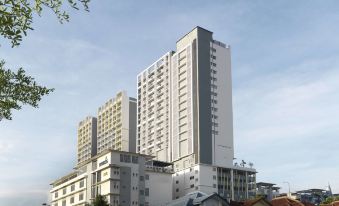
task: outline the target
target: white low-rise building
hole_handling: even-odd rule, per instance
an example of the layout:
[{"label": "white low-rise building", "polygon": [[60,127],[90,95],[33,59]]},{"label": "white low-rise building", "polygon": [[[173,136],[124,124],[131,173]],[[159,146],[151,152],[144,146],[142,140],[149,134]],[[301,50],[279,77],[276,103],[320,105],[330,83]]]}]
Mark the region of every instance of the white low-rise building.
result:
[{"label": "white low-rise building", "polygon": [[111,206],[128,206],[132,205],[147,206],[155,206],[164,205],[172,200],[172,176],[173,172],[171,164],[152,160],[153,156],[144,155],[128,152],[108,150],[77,166],[73,172],[53,182],[51,192],[51,206],[67,206],[84,205],[91,202],[98,194],[105,196]]}]

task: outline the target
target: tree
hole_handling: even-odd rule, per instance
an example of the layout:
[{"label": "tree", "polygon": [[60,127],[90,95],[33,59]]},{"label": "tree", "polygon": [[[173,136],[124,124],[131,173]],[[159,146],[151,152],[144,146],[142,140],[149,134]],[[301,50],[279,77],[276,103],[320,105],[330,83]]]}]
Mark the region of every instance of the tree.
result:
[{"label": "tree", "polygon": [[109,206],[109,203],[108,203],[106,198],[104,196],[100,195],[98,195],[92,202],[91,204],[90,204],[86,206]]},{"label": "tree", "polygon": [[[41,16],[43,9],[46,8],[51,9],[55,14],[60,23],[67,22],[69,21],[69,14],[63,9],[63,0],[0,0],[0,35],[11,42],[12,47],[16,47],[19,46],[22,40],[23,36],[27,36],[27,32],[33,29],[32,25],[33,21],[33,14],[37,14]],[[27,104],[37,108],[42,96],[49,94],[54,89],[49,89],[43,86],[39,86],[32,76],[26,75],[24,69],[20,68],[15,72],[11,71],[11,69],[5,68],[5,61],[0,58],[0,121],[4,118],[10,120],[12,119],[11,115],[13,110],[17,110],[21,109],[21,105]],[[90,0],[67,0],[69,6],[77,10],[79,9],[79,4],[83,6],[84,10],[88,11],[88,4]]]}]

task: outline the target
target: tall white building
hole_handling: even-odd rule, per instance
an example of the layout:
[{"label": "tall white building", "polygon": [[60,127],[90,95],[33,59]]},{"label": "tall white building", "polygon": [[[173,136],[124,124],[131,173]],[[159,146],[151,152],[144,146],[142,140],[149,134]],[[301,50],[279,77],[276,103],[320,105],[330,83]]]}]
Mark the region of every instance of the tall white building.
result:
[{"label": "tall white building", "polygon": [[87,160],[96,155],[97,151],[97,118],[88,116],[83,120],[79,123],[77,133],[78,136],[77,141],[77,163],[79,164]]},{"label": "tall white building", "polygon": [[[252,189],[253,180],[255,180],[255,170],[250,168],[233,167],[234,156],[233,133],[232,95],[231,62],[230,46],[213,39],[213,33],[200,27],[196,27],[177,41],[175,51],[168,52],[139,74],[137,78],[138,102],[137,147],[137,152],[144,154],[154,155],[157,160],[173,162],[176,174],[174,176],[174,190],[173,197],[178,198],[194,190],[198,190],[208,193],[217,192],[226,197],[232,199],[245,198],[249,196],[248,191]],[[241,188],[242,193],[236,196],[234,188]],[[236,186],[235,181],[241,180],[242,186]],[[237,179],[234,174],[242,176]],[[225,175],[231,179],[224,180]],[[225,187],[229,189],[225,192]]]},{"label": "tall white building", "polygon": [[98,112],[97,135],[97,152],[99,153],[107,149],[112,149],[122,151],[126,151],[135,152],[136,144],[136,98],[128,97],[126,92],[123,91],[118,93],[115,97],[107,101],[103,106],[99,107]]},{"label": "tall white building", "polygon": [[144,154],[154,155],[160,160],[175,162],[177,168],[182,168],[186,165],[200,163],[224,166],[232,166],[234,154],[233,143],[232,102],[232,92],[230,47],[213,39],[211,32],[199,27],[197,27],[177,41],[177,52],[168,52],[144,71],[138,75],[138,139],[137,151]]}]

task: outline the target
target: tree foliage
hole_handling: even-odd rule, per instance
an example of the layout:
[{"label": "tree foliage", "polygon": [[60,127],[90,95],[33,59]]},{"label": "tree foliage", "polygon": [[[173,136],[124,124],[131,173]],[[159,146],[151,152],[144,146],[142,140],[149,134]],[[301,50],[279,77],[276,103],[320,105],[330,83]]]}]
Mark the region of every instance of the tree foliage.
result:
[{"label": "tree foliage", "polygon": [[109,206],[109,204],[107,200],[104,196],[100,195],[99,195],[90,203],[92,204],[87,204],[87,206]]},{"label": "tree foliage", "polygon": [[[33,14],[35,13],[40,16],[42,14],[43,8],[47,8],[52,10],[56,15],[59,21],[62,23],[69,20],[69,14],[64,10],[62,10],[63,0],[35,0],[31,1],[27,0],[0,0],[0,35],[7,39],[11,41],[13,47],[18,46],[22,40],[22,37],[27,35],[27,30],[33,30],[32,24],[33,22]],[[75,9],[79,9],[79,3],[83,5],[84,9],[88,11],[88,6],[89,0],[67,0],[70,6]]]},{"label": "tree foliage", "polygon": [[14,109],[18,110],[22,108],[19,102],[22,104],[27,104],[34,107],[38,107],[38,103],[41,99],[41,97],[48,94],[53,91],[53,89],[49,89],[45,87],[38,86],[35,80],[31,77],[26,75],[24,70],[20,67],[17,72],[12,72],[11,70],[4,68],[5,62],[1,60],[0,65],[0,120],[3,118],[8,119],[12,119],[11,114],[11,110]]},{"label": "tree foliage", "polygon": [[[27,36],[28,31],[33,29],[32,25],[33,21],[33,15],[36,14],[41,15],[44,8],[51,9],[55,14],[60,23],[69,21],[69,16],[65,9],[64,0],[0,0],[0,35],[5,39],[9,40],[13,48],[19,46],[24,36]],[[11,119],[11,112],[13,109],[20,110],[22,104],[27,104],[38,108],[38,103],[41,99],[41,97],[48,94],[53,91],[53,89],[49,89],[43,86],[38,86],[33,77],[26,75],[24,69],[22,68],[14,72],[9,69],[4,68],[5,61],[0,59],[0,120],[4,118],[7,119]],[[88,12],[88,4],[90,0],[65,0],[70,7],[78,10],[80,4]]]}]

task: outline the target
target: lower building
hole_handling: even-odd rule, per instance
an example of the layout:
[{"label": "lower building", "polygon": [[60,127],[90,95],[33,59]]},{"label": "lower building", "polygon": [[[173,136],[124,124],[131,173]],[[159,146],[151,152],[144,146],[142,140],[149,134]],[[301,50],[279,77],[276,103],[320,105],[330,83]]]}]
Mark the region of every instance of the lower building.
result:
[{"label": "lower building", "polygon": [[52,183],[52,189],[50,190],[52,206],[80,206],[90,202],[99,194],[105,196],[111,206],[128,206],[132,205],[145,206],[153,206],[164,205],[172,200],[172,176],[173,172],[171,164],[157,161],[154,161],[152,156],[120,151],[110,150],[106,151],[77,166],[73,172],[57,180]]},{"label": "lower building", "polygon": [[219,167],[211,165],[198,164],[187,168],[177,171],[173,175],[173,199],[177,199],[184,196],[189,193],[196,191],[200,191],[204,193],[209,194],[217,193],[222,197],[229,200],[237,200],[235,201],[243,200],[255,197],[256,193],[256,188],[255,184],[256,180],[256,170],[252,168],[243,167],[237,166],[227,167]]}]

